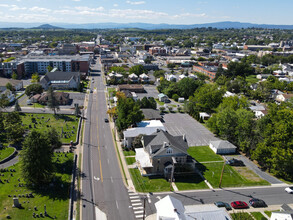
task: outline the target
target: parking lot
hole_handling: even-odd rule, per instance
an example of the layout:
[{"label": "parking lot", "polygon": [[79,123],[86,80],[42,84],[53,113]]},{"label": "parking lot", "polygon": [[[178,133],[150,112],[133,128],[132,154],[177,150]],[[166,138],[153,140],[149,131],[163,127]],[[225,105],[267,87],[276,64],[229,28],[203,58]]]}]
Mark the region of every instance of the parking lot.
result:
[{"label": "parking lot", "polygon": [[185,134],[188,144],[188,146],[202,146],[209,145],[209,141],[220,140],[214,136],[210,131],[197,121],[187,114],[179,113],[170,113],[164,115],[164,120],[165,122],[163,123],[167,131],[172,135],[181,135]]},{"label": "parking lot", "polygon": [[144,97],[151,97],[158,98],[158,95],[159,93],[154,85],[143,85],[144,89],[145,89],[146,93],[136,93],[139,99],[143,98]]}]

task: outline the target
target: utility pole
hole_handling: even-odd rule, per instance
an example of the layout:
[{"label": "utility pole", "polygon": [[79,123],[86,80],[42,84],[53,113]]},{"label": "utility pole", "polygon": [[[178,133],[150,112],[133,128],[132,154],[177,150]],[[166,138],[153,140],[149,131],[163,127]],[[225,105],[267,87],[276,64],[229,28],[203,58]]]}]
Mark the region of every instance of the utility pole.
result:
[{"label": "utility pole", "polygon": [[146,197],[144,197],[144,201],[143,210],[143,220],[145,220],[145,205]]},{"label": "utility pole", "polygon": [[221,188],[222,179],[224,171],[225,166],[225,162],[224,162],[222,170],[219,184],[219,188]]}]

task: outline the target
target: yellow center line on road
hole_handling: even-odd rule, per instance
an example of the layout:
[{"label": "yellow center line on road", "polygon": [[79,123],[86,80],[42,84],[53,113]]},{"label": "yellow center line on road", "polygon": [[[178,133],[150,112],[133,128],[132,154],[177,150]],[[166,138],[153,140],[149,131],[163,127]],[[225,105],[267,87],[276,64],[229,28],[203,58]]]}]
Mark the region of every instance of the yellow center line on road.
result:
[{"label": "yellow center line on road", "polygon": [[[99,127],[98,128],[99,120],[97,116],[97,138],[98,144],[99,160],[100,168],[101,180],[102,184],[103,182],[103,175],[102,168],[101,157],[100,146],[99,131],[98,129]],[[96,100],[97,106],[97,110],[98,108],[98,96],[97,94]]]}]

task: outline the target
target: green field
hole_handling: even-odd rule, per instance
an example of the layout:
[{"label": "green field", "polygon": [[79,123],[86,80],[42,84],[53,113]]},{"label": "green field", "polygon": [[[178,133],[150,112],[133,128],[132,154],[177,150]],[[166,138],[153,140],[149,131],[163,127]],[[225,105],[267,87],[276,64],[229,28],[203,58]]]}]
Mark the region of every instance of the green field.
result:
[{"label": "green field", "polygon": [[209,147],[210,146],[198,146],[194,147],[189,147],[187,151],[189,155],[193,157],[196,161],[201,162],[218,161],[223,161],[223,158],[219,155],[215,154]]},{"label": "green field", "polygon": [[245,80],[246,80],[246,82],[253,84],[258,82],[259,81],[256,77],[256,75],[251,75],[247,76]]},{"label": "green field", "polygon": [[134,156],[136,154],[135,151],[129,150],[131,151],[123,151],[124,156]]},{"label": "green field", "polygon": [[166,180],[162,178],[150,177],[142,177],[138,169],[129,169],[129,171],[132,177],[133,183],[135,187],[138,192],[156,192],[169,191],[170,189],[170,183],[166,181]]},{"label": "green field", "polygon": [[[64,115],[42,114],[23,114],[22,112],[21,116],[22,118],[22,122],[26,129],[35,129],[39,131],[43,132],[51,128],[55,128],[57,132],[61,135],[62,129],[63,127],[63,132],[67,132],[66,136],[66,138],[64,133],[61,139],[62,143],[70,143],[70,140],[71,141],[75,142],[77,133],[78,123],[78,119],[76,116],[70,115]],[[34,124],[33,121],[35,119],[37,124]],[[29,125],[31,125],[31,128],[29,128]],[[74,133],[71,132],[73,131]]]},{"label": "green field", "polygon": [[9,156],[14,152],[14,148],[8,147],[6,148],[4,148],[0,150],[0,161],[1,161]]},{"label": "green field", "polygon": [[204,189],[208,189],[208,187],[205,183],[203,179],[198,175],[187,175],[189,176],[180,177],[176,177],[175,179],[175,183],[179,191],[180,190],[189,190]]},{"label": "green field", "polygon": [[232,213],[231,216],[233,220],[254,220],[254,219],[249,213],[245,212],[241,212],[237,213]]},{"label": "green field", "polygon": [[[56,169],[55,176],[55,181],[54,186],[45,186],[41,189],[36,189],[25,187],[19,187],[19,183],[24,184],[25,183],[21,176],[20,165],[19,163],[9,168],[13,169],[17,172],[4,172],[4,177],[1,177],[2,180],[7,179],[9,180],[9,183],[0,184],[0,219],[6,219],[6,215],[10,215],[11,219],[19,219],[24,220],[29,219],[33,219],[32,215],[34,211],[37,214],[44,213],[44,205],[46,205],[46,209],[49,216],[48,218],[54,219],[55,215],[57,219],[67,219],[68,215],[69,193],[71,178],[73,154],[66,154],[69,156],[65,158],[65,154],[60,153],[59,162],[55,161],[57,157],[54,157],[54,164]],[[23,208],[21,209],[16,208],[12,208],[13,200],[12,198],[15,195],[19,197],[19,201]],[[34,198],[26,198],[25,194],[33,193]],[[37,211],[34,210],[35,205],[37,207]],[[11,173],[14,175],[11,177]],[[11,195],[12,197],[10,197],[7,195]]]},{"label": "green field", "polygon": [[127,157],[125,158],[126,160],[127,165],[131,165],[136,162],[135,157]]},{"label": "green field", "polygon": [[250,214],[257,220],[266,220],[268,219],[264,217],[262,213],[258,212],[251,212]]},{"label": "green field", "polygon": [[[264,185],[268,185],[270,184],[266,181],[262,179],[258,179],[256,180],[252,179],[248,179],[244,177],[237,172],[236,172],[234,168],[229,165],[225,165],[225,167],[222,180],[221,187],[234,187],[249,186]],[[218,162],[216,163],[211,163],[197,164],[198,169],[200,170],[203,175],[214,188],[218,188],[219,186],[221,174],[224,162]]]}]

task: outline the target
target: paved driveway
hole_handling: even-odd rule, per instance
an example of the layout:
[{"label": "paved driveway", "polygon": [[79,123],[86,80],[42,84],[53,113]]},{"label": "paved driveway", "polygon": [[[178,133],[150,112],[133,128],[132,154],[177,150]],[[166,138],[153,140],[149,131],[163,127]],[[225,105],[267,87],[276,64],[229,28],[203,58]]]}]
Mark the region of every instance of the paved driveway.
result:
[{"label": "paved driveway", "polygon": [[244,156],[240,155],[236,155],[238,156],[226,156],[227,159],[235,158],[243,161],[245,165],[246,166],[252,170],[258,175],[262,178],[269,182],[271,184],[283,184],[283,182],[282,181],[267,173],[263,171],[256,165],[254,163]]},{"label": "paved driveway", "polygon": [[211,141],[218,140],[210,131],[197,121],[187,114],[179,113],[170,113],[164,115],[164,120],[165,122],[163,123],[167,131],[172,135],[181,135],[186,134],[187,142],[188,142],[188,146],[202,146],[209,145],[210,140]]},{"label": "paved driveway", "polygon": [[159,92],[157,91],[156,86],[152,85],[149,85],[145,84],[144,86],[143,84],[144,90],[145,88],[146,93],[136,93],[139,99],[142,99],[144,97],[151,97],[158,98],[158,96]]}]

